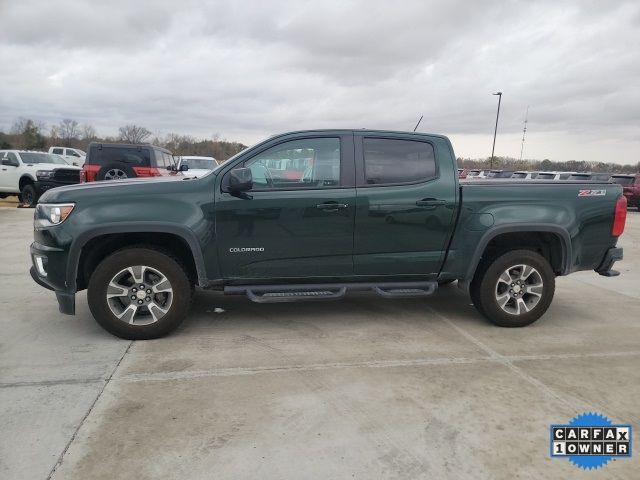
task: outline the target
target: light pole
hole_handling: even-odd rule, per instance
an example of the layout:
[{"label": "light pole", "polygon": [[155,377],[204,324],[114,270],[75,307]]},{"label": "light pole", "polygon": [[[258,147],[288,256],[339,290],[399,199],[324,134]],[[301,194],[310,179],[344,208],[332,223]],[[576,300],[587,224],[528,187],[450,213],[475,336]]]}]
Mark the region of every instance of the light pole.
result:
[{"label": "light pole", "polygon": [[491,95],[495,95],[499,96],[499,97],[496,120],[495,126],[493,143],[491,159],[490,160],[490,169],[494,168],[493,167],[494,154],[496,138],[498,122],[500,109],[501,100],[502,92],[496,92]]}]

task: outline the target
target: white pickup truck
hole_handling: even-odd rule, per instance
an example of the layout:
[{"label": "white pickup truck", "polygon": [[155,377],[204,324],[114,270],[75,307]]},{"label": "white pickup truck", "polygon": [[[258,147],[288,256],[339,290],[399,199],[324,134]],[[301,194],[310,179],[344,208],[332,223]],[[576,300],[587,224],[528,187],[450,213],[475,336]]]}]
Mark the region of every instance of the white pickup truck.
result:
[{"label": "white pickup truck", "polygon": [[84,165],[86,158],[86,153],[80,149],[65,147],[54,146],[49,148],[49,153],[59,155],[63,157],[69,164],[75,165],[81,167]]},{"label": "white pickup truck", "polygon": [[51,188],[79,183],[81,167],[70,165],[60,156],[47,153],[17,150],[0,150],[0,198],[4,198],[10,195],[18,195],[21,202],[29,206],[35,206],[40,195]]}]

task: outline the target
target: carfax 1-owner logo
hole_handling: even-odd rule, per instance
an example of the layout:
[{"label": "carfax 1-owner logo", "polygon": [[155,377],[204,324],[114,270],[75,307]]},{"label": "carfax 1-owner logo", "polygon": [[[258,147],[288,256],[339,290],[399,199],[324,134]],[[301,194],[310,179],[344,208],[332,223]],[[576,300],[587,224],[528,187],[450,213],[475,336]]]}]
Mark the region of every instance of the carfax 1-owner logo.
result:
[{"label": "carfax 1-owner logo", "polygon": [[628,458],[632,456],[632,426],[627,424],[614,424],[606,417],[598,413],[584,413],[575,417],[567,424],[556,424],[550,426],[550,453],[552,458],[567,458],[575,465],[584,469],[595,469],[605,465],[613,458]]}]

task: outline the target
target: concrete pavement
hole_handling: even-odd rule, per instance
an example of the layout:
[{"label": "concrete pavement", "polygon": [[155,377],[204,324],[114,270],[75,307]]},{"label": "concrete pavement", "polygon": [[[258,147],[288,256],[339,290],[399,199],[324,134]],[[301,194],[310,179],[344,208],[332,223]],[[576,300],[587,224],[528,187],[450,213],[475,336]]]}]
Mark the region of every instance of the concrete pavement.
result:
[{"label": "concrete pavement", "polygon": [[[502,329],[491,325],[476,313],[468,298],[454,286],[444,287],[431,299],[386,300],[370,295],[352,295],[341,302],[257,305],[245,299],[208,292],[198,293],[190,317],[175,334],[160,340],[133,343],[113,338],[94,323],[81,293],[75,318],[58,314],[54,296],[33,283],[27,273],[32,211],[0,208],[0,282],[0,324],[3,330],[0,346],[0,478],[107,479],[370,478],[505,478],[584,478],[586,473],[566,461],[549,459],[549,424],[566,422],[576,414],[594,410],[640,429],[640,336],[639,315],[640,213],[629,212],[627,231],[619,243],[626,249],[620,278],[608,279],[587,271],[557,280],[556,298],[548,313],[534,325],[523,329]],[[587,475],[591,478],[638,478],[637,446],[634,459],[617,461]]]}]

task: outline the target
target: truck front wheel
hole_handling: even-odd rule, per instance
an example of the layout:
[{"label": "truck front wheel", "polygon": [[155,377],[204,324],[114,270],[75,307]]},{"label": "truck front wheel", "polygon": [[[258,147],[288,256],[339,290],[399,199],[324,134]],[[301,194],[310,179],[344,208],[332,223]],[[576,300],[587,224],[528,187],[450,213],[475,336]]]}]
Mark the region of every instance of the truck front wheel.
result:
[{"label": "truck front wheel", "polygon": [[192,286],[186,271],[180,263],[168,253],[151,248],[139,247],[130,247],[118,251],[104,259],[96,268],[90,278],[87,296],[90,309],[97,322],[106,330],[119,337],[131,340],[138,340],[158,338],[177,328],[186,316],[191,302]]},{"label": "truck front wheel", "polygon": [[22,187],[21,194],[21,200],[24,205],[31,207],[35,207],[37,203],[38,197],[37,193],[33,184],[27,183]]},{"label": "truck front wheel", "polygon": [[490,261],[481,263],[470,286],[472,300],[478,311],[495,324],[504,327],[523,327],[534,322],[544,314],[550,305],[554,295],[555,287],[555,275],[547,260],[537,253],[529,250],[514,250],[499,256]]}]

